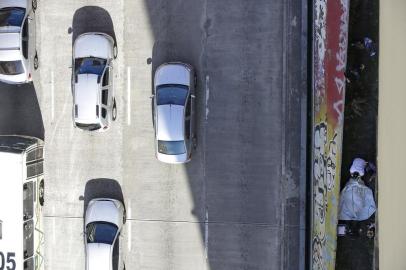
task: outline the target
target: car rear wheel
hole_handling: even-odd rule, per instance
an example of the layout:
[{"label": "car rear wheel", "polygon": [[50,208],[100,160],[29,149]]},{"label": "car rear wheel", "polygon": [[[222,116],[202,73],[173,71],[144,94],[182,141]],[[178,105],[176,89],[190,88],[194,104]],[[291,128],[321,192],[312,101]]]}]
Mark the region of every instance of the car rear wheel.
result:
[{"label": "car rear wheel", "polygon": [[34,58],[34,69],[37,70],[39,66],[39,61],[38,54],[36,51]]},{"label": "car rear wheel", "polygon": [[114,97],[113,101],[112,114],[112,120],[115,121],[117,117],[117,112],[116,101]]},{"label": "car rear wheel", "polygon": [[127,223],[126,222],[126,210],[124,210],[123,217],[123,224]]},{"label": "car rear wheel", "polygon": [[197,138],[195,135],[192,140],[192,145],[194,150],[198,149],[197,148]]},{"label": "car rear wheel", "polygon": [[37,8],[37,0],[32,0],[32,8],[34,12]]},{"label": "car rear wheel", "polygon": [[116,43],[113,48],[113,55],[114,59],[116,59],[118,55],[118,49]]},{"label": "car rear wheel", "polygon": [[44,206],[44,180],[41,180],[39,187],[39,201],[41,206]]}]

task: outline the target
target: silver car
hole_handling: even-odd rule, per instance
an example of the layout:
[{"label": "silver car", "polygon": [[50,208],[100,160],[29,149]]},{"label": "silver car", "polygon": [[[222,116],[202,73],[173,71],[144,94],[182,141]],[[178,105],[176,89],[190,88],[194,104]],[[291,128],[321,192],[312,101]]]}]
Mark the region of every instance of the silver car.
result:
[{"label": "silver car", "polygon": [[158,67],[155,73],[154,80],[153,111],[154,116],[155,142],[156,155],[157,159],[163,162],[172,164],[183,163],[190,161],[193,148],[195,148],[196,143],[194,113],[195,115],[195,91],[196,79],[194,69],[188,64],[175,62],[164,64]]},{"label": "silver car", "polygon": [[[113,259],[114,251],[117,247],[117,240],[126,221],[126,215],[124,205],[118,200],[103,198],[98,198],[90,201],[87,207],[85,217],[85,239],[86,261],[86,270],[113,270]],[[125,266],[119,253],[118,264],[120,270],[125,268]]]},{"label": "silver car", "polygon": [[33,71],[38,68],[38,57],[36,49],[35,9],[37,8],[37,0],[0,0],[0,81],[11,84],[17,84],[29,82],[33,80]]},{"label": "silver car", "polygon": [[117,49],[114,39],[109,35],[102,33],[86,33],[77,37],[74,43],[73,48],[72,81],[73,103],[73,118],[74,126],[83,130],[92,131],[104,131],[109,128],[111,120],[115,120],[117,115],[117,110],[114,96],[113,79],[113,60],[117,55]]}]

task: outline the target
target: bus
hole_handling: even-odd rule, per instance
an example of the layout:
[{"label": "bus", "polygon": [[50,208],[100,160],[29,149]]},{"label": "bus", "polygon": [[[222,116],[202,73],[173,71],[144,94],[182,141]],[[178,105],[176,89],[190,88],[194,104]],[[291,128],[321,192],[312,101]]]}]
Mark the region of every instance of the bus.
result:
[{"label": "bus", "polygon": [[0,136],[0,270],[44,270],[44,241],[43,224],[44,188],[44,144],[42,140],[30,137],[14,136]]}]

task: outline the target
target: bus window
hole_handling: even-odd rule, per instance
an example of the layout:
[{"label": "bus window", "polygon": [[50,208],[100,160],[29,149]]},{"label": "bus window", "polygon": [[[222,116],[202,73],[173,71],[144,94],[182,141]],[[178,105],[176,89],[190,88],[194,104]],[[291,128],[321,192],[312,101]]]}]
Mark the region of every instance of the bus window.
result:
[{"label": "bus window", "polygon": [[27,178],[31,178],[42,174],[43,172],[43,161],[40,162],[28,165],[27,166]]},{"label": "bus window", "polygon": [[25,261],[24,262],[24,270],[34,270],[34,258],[32,258],[34,257],[30,258]]},{"label": "bus window", "polygon": [[25,222],[23,226],[23,237],[24,235],[23,241],[24,259],[26,259],[33,256],[34,252],[34,227],[33,220],[32,220]]},{"label": "bus window", "polygon": [[33,182],[28,182],[30,183],[25,183],[23,186],[23,217],[24,221],[28,220],[33,218],[34,208],[34,186]]},{"label": "bus window", "polygon": [[27,153],[26,157],[26,161],[27,163],[38,160],[43,159],[43,147],[39,147]]}]

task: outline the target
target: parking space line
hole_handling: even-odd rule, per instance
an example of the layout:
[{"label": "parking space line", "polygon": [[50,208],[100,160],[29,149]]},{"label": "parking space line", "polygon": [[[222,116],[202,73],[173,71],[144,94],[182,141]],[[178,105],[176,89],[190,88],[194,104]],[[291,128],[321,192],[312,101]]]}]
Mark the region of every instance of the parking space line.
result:
[{"label": "parking space line", "polygon": [[51,71],[51,120],[53,123],[54,119],[54,89],[55,91],[54,84],[54,71]]},{"label": "parking space line", "polygon": [[208,106],[209,96],[210,93],[208,92],[210,91],[209,86],[209,75],[206,75],[205,84],[205,118],[206,122],[208,119],[209,110]]},{"label": "parking space line", "polygon": [[205,253],[206,261],[208,258],[208,253],[209,245],[208,247],[209,233],[209,228],[208,215],[208,211],[206,207],[205,224]]},{"label": "parking space line", "polygon": [[132,230],[131,226],[132,224],[130,220],[131,218],[131,201],[128,201],[127,206],[128,206],[126,211],[127,215],[127,222],[127,239],[128,251],[131,251],[131,240],[132,242],[131,236]]},{"label": "parking space line", "polygon": [[131,125],[131,68],[129,65],[127,68],[127,125]]},{"label": "parking space line", "polygon": [[[53,231],[53,243],[57,242],[56,241],[56,220],[57,219],[53,218],[52,227],[53,225],[52,233]],[[55,206],[53,206],[53,213],[55,213]]]}]

